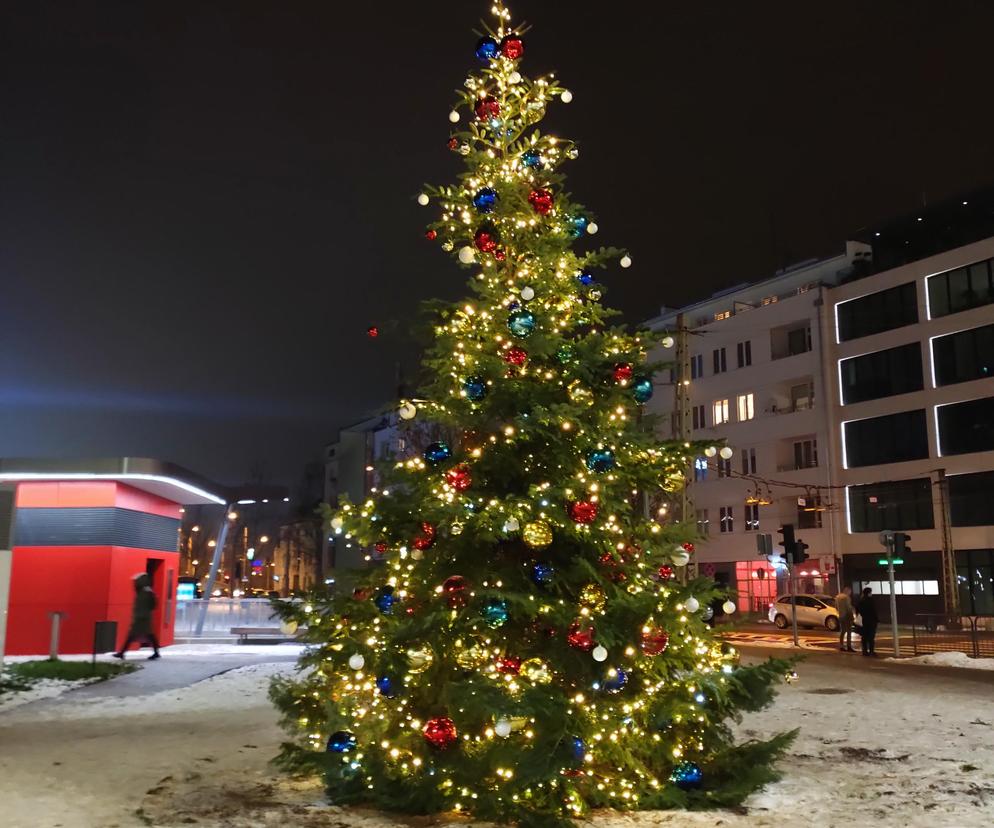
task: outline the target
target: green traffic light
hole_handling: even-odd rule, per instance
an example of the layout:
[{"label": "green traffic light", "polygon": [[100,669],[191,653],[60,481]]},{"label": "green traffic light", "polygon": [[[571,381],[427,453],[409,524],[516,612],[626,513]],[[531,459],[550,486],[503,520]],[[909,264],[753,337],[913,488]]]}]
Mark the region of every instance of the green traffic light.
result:
[{"label": "green traffic light", "polygon": [[[905,561],[901,558],[893,558],[893,564],[897,565],[905,563],[903,562]],[[879,559],[877,564],[885,566],[889,563],[887,559]]]}]

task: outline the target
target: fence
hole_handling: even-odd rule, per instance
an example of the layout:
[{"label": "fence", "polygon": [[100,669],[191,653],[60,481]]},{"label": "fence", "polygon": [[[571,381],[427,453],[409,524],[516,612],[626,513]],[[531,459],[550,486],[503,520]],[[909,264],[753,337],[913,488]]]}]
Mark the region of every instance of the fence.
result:
[{"label": "fence", "polygon": [[945,652],[962,652],[974,658],[987,657],[994,657],[994,616],[968,616],[951,618],[940,614],[915,614],[912,629],[913,646],[915,655]]},{"label": "fence", "polygon": [[203,599],[177,601],[176,612],[175,634],[180,637],[194,636],[199,618],[205,604],[208,606],[202,634],[207,637],[229,636],[232,627],[278,627],[280,623],[269,599],[212,598],[208,601]]}]

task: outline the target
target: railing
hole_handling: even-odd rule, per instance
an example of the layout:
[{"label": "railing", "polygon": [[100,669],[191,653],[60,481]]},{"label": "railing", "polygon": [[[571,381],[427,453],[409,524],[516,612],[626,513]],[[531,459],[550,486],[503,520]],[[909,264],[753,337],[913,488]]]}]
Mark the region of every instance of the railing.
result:
[{"label": "railing", "polygon": [[913,647],[915,655],[948,652],[962,652],[974,658],[987,657],[994,657],[994,616],[975,616],[951,617],[940,614],[915,614],[912,628]]},{"label": "railing", "polygon": [[182,637],[193,636],[203,607],[207,603],[207,613],[203,628],[203,635],[213,637],[230,635],[230,629],[234,627],[278,627],[280,623],[269,600],[265,599],[212,598],[208,601],[204,599],[182,600],[176,603],[176,612],[175,635]]},{"label": "railing", "polygon": [[783,406],[773,405],[769,406],[764,409],[764,413],[772,415],[777,415],[794,413],[799,411],[810,410],[815,406],[812,398],[804,398]]},{"label": "railing", "polygon": [[803,464],[799,465],[794,462],[777,466],[777,471],[781,473],[815,468],[819,468],[817,463]]}]

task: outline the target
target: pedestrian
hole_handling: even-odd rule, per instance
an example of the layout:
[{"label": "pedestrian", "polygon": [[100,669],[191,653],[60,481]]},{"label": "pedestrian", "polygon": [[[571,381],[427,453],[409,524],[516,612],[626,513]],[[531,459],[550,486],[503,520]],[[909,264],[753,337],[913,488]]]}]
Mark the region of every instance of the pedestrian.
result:
[{"label": "pedestrian", "polygon": [[851,597],[852,589],[847,585],[834,597],[839,620],[839,637],[840,651],[854,652],[852,645],[852,637],[854,618],[853,602]]},{"label": "pedestrian", "polygon": [[862,620],[862,631],[861,635],[862,647],[862,655],[867,656],[875,656],[875,639],[879,618],[870,587],[864,587],[858,606],[858,610]]},{"label": "pedestrian", "polygon": [[140,573],[134,577],[134,587],[136,593],[133,606],[131,625],[128,632],[126,640],[120,651],[113,654],[115,658],[124,659],[125,653],[133,643],[137,643],[139,647],[146,643],[151,644],[153,653],[148,660],[155,660],[160,658],[158,642],[152,630],[152,615],[157,603],[155,594],[151,587],[147,573]]}]

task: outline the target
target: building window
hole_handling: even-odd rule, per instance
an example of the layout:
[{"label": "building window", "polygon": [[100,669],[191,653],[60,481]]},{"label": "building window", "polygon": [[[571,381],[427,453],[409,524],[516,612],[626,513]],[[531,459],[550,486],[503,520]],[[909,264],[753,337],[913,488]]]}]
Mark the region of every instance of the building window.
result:
[{"label": "building window", "polygon": [[809,320],[803,320],[771,329],[770,334],[771,359],[777,360],[812,351],[811,329]]},{"label": "building window", "polygon": [[742,474],[747,475],[752,474],[756,474],[756,452],[755,448],[741,449],[742,470]]},{"label": "building window", "polygon": [[720,312],[716,312],[713,317],[715,321],[721,321],[730,318],[732,314],[732,310],[728,310]]},{"label": "building window", "polygon": [[921,347],[917,341],[909,344],[840,361],[840,379],[843,405],[923,390]]},{"label": "building window", "polygon": [[941,386],[987,378],[994,376],[994,325],[989,325],[932,339],[932,351],[936,386]]},{"label": "building window", "polygon": [[806,496],[798,499],[797,514],[797,519],[796,521],[798,529],[811,529],[822,528],[823,523],[822,520],[823,508],[820,496]]},{"label": "building window", "polygon": [[856,299],[836,304],[836,315],[838,327],[838,341],[843,342],[916,323],[919,319],[916,286],[914,281]]},{"label": "building window", "polygon": [[751,341],[737,343],[737,360],[739,368],[746,367],[751,365]]},{"label": "building window", "polygon": [[703,354],[698,354],[691,357],[691,379],[697,379],[703,376]]},{"label": "building window", "polygon": [[940,455],[945,456],[994,450],[994,396],[953,404],[937,406],[937,413]]},{"label": "building window", "polygon": [[843,425],[844,432],[846,468],[895,463],[927,458],[929,454],[925,409],[918,410],[847,422]]},{"label": "building window", "polygon": [[957,550],[957,579],[959,584],[960,602],[963,611],[971,615],[994,615],[994,549],[971,549],[969,550]]},{"label": "building window", "polygon": [[720,507],[720,533],[730,533],[734,531],[734,525],[733,508],[729,506],[730,507]]},{"label": "building window", "polygon": [[879,532],[885,530],[917,530],[934,528],[933,502],[930,477],[906,480],[892,481],[849,487],[848,491],[850,528],[852,532]]},{"label": "building window", "polygon": [[994,526],[994,498],[990,497],[994,489],[994,470],[948,477],[950,514],[952,526]]},{"label": "building window", "polygon": [[764,306],[776,303],[778,302],[778,296],[773,295],[762,298],[761,304]]},{"label": "building window", "polygon": [[726,348],[720,348],[713,351],[713,368],[714,374],[722,373],[727,371]]},{"label": "building window", "polygon": [[754,394],[750,393],[742,395],[738,395],[737,400],[737,407],[738,419],[740,422],[753,419],[755,415],[754,406]]},{"label": "building window", "polygon": [[818,467],[817,443],[816,439],[811,439],[794,442],[793,446],[794,458],[794,470]]},{"label": "building window", "polygon": [[700,536],[705,537],[709,537],[709,526],[708,509],[698,509],[696,512],[696,517],[697,531]]},{"label": "building window", "polygon": [[694,463],[694,478],[695,482],[704,482],[707,478],[708,465],[706,457],[696,457]]},{"label": "building window", "polygon": [[716,400],[713,404],[713,424],[718,425],[730,422],[729,409],[729,399]]},{"label": "building window", "polygon": [[730,458],[727,460],[720,458],[717,461],[718,478],[727,478],[732,476],[732,466]]},{"label": "building window", "polygon": [[699,429],[706,428],[705,406],[703,405],[692,406],[692,424],[694,429]]},{"label": "building window", "polygon": [[744,507],[744,521],[745,531],[758,531],[759,527],[759,508],[758,504],[751,504],[747,503]]},{"label": "building window", "polygon": [[934,319],[950,314],[994,303],[994,274],[992,274],[992,260],[986,260],[931,277],[927,281],[930,317]]}]

